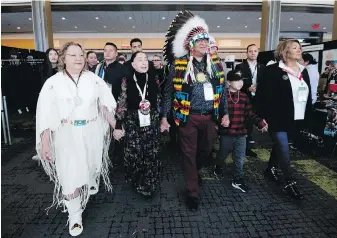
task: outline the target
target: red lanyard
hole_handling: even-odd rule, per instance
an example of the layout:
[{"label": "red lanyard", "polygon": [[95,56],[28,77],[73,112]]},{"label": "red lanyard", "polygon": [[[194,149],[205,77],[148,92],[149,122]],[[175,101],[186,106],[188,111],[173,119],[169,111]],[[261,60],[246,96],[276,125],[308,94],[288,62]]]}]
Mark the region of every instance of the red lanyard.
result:
[{"label": "red lanyard", "polygon": [[285,72],[286,72],[291,75],[295,77],[301,81],[303,77],[302,73],[298,76],[287,70],[283,69],[281,69]]}]

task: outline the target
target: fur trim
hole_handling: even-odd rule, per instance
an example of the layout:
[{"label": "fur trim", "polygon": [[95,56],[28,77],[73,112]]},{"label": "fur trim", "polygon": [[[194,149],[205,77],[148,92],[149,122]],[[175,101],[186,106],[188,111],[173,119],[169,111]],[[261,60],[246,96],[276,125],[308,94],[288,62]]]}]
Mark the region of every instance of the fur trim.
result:
[{"label": "fur trim", "polygon": [[190,32],[194,29],[198,27],[202,27],[207,33],[209,29],[207,25],[204,19],[203,19],[198,16],[193,16],[195,17],[190,18],[177,32],[173,41],[173,50],[172,50],[175,57],[179,58],[185,56],[183,55],[187,55],[189,51],[184,47],[186,38],[187,38]]}]

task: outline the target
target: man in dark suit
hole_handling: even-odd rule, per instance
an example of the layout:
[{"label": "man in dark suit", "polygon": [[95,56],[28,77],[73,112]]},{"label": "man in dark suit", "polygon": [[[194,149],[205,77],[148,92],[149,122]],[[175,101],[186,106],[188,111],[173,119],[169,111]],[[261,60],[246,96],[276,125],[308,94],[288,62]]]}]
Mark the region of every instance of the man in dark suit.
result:
[{"label": "man in dark suit", "polygon": [[[253,107],[253,111],[256,112],[256,107],[257,107],[256,103],[255,94],[263,71],[265,66],[257,62],[257,58],[259,53],[259,48],[254,44],[252,44],[247,47],[247,59],[240,64],[235,67],[235,70],[241,70],[244,81],[244,84],[241,90],[247,94],[251,103]],[[250,149],[249,145],[255,143],[252,137],[253,128],[253,124],[249,123],[247,126],[248,131],[247,136],[247,143],[246,156],[257,157],[257,154]]]}]

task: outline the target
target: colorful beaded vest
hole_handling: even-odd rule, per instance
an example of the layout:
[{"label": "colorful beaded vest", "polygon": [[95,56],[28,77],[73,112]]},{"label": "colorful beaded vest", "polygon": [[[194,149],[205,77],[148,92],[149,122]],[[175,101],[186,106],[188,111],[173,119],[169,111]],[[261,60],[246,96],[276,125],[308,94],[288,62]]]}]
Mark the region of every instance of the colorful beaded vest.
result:
[{"label": "colorful beaded vest", "polygon": [[[181,126],[185,125],[188,121],[188,117],[190,113],[191,107],[191,99],[192,91],[193,87],[190,79],[187,81],[190,83],[183,83],[189,59],[186,55],[185,57],[175,59],[175,72],[173,78],[174,91],[173,108],[173,112],[174,120],[177,126]],[[213,64],[212,70],[213,72],[213,77],[211,81],[213,88],[214,94],[214,98],[212,118],[215,120],[218,120],[219,114],[219,107],[221,96],[223,91],[224,83],[224,74],[223,69],[221,63],[219,59],[216,55],[212,55],[211,57]]]}]

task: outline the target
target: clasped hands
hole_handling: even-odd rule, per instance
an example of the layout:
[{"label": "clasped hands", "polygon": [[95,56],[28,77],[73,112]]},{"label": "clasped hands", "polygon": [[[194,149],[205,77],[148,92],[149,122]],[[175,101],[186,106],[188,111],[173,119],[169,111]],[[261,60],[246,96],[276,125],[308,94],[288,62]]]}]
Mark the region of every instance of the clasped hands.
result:
[{"label": "clasped hands", "polygon": [[221,120],[221,126],[225,127],[229,127],[230,122],[228,114],[226,115],[224,115]]},{"label": "clasped hands", "polygon": [[114,139],[118,141],[123,137],[124,137],[125,133],[123,126],[122,129],[116,129],[113,131],[113,135]]},{"label": "clasped hands", "polygon": [[167,120],[167,118],[163,117],[161,120],[160,125],[160,130],[162,134],[164,131],[165,131],[169,132],[170,125]]},{"label": "clasped hands", "polygon": [[255,93],[256,91],[256,87],[257,86],[253,85],[247,89],[250,90],[248,91]]},{"label": "clasped hands", "polygon": [[268,126],[267,122],[263,119],[263,121],[265,124],[265,126],[263,128],[259,129],[257,129],[263,133],[268,131]]}]

